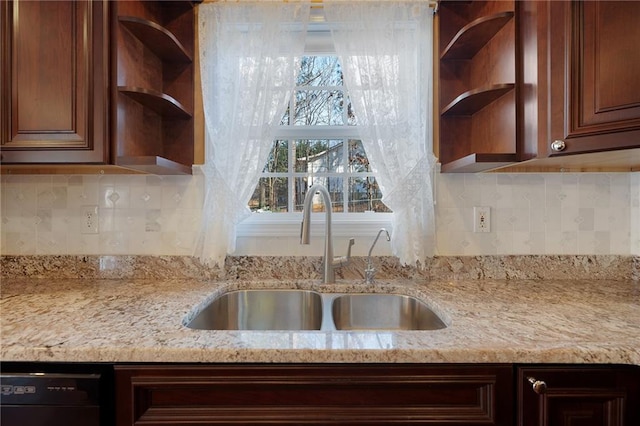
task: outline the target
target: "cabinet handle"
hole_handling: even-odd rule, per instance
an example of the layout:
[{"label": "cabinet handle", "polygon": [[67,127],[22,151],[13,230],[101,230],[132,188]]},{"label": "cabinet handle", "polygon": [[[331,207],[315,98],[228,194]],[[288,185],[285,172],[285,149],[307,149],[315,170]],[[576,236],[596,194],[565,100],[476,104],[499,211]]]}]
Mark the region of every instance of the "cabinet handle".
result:
[{"label": "cabinet handle", "polygon": [[560,152],[564,150],[566,147],[566,143],[562,140],[556,140],[551,143],[551,147],[552,151],[556,152]]},{"label": "cabinet handle", "polygon": [[532,377],[527,377],[527,380],[532,384],[532,388],[535,393],[539,394],[543,394],[545,393],[547,389],[547,384],[543,381],[537,380],[536,378]]}]

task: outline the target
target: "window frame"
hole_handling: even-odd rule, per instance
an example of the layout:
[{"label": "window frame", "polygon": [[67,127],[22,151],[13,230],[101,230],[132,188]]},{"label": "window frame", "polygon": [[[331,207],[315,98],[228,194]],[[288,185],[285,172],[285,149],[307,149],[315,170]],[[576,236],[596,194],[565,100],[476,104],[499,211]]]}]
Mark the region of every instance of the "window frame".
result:
[{"label": "window frame", "polygon": [[[259,212],[254,212],[237,226],[237,236],[247,238],[258,238],[299,237],[302,212],[289,211],[285,213]],[[392,212],[364,212],[360,213],[332,212],[332,232],[335,237],[375,237],[381,227],[392,231]],[[318,139],[329,139],[333,137],[337,139],[360,139],[357,128],[346,124],[339,126],[279,126],[273,140]],[[304,55],[315,56],[336,56],[330,32],[322,17],[316,17],[309,25]],[[311,219],[311,236],[320,236],[324,234],[325,214],[312,214]],[[364,172],[356,174],[363,177],[375,176],[375,172]],[[348,148],[343,145],[343,154],[347,154],[344,158],[348,164]],[[310,132],[318,132],[320,129],[322,134]],[[344,95],[348,95],[345,88]]]}]

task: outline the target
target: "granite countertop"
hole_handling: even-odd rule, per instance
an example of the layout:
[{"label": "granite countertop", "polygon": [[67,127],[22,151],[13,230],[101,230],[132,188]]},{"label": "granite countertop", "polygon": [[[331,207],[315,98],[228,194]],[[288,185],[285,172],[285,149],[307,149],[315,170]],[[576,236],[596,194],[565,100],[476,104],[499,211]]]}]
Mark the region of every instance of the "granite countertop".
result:
[{"label": "granite countertop", "polygon": [[[256,282],[241,280],[154,279],[61,279],[5,278],[2,282],[0,321],[0,360],[5,361],[129,362],[312,362],[523,363],[603,363],[640,365],[640,282],[633,280],[419,280],[413,279],[385,280],[368,287],[355,280],[328,286],[317,285],[317,280],[263,280]],[[303,288],[329,292],[394,292],[420,297],[433,307],[450,325],[445,329],[433,331],[370,332],[340,331],[269,331],[265,332],[192,330],[183,325],[184,318],[207,299],[228,290],[258,288]]]}]

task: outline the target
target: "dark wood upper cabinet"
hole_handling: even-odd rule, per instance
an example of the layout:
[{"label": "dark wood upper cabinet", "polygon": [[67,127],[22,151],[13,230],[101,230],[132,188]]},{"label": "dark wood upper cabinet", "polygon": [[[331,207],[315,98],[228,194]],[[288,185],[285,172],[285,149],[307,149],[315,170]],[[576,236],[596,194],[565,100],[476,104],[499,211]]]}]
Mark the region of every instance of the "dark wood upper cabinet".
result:
[{"label": "dark wood upper cabinet", "polygon": [[518,426],[567,426],[571,425],[592,426],[627,426],[640,424],[640,369],[636,366],[599,367],[595,366],[540,366],[519,368],[517,372],[518,388]]},{"label": "dark wood upper cabinet", "polygon": [[637,50],[640,42],[640,2],[634,1],[443,1],[439,10],[440,76],[440,137],[439,154],[443,172],[472,172],[499,169],[506,171],[625,171],[640,170],[640,55]]},{"label": "dark wood upper cabinet", "polygon": [[[0,3],[2,40],[1,47],[2,73],[0,77],[1,104],[0,123],[3,172],[30,173],[85,173],[90,172],[128,173],[189,174],[194,160],[194,46],[195,22],[193,1],[108,0],[42,1],[15,0]],[[86,165],[100,165],[99,169],[81,168]]]},{"label": "dark wood upper cabinet", "polygon": [[2,39],[1,50],[0,100],[2,108],[0,116],[2,163],[107,163],[109,159],[108,140],[108,2],[87,0],[61,1],[15,1],[2,1],[0,5]]},{"label": "dark wood upper cabinet", "polygon": [[634,1],[527,1],[522,4],[521,28],[523,48],[523,66],[524,140],[522,160],[536,159],[529,164],[534,167],[541,165],[558,165],[568,170],[617,170],[621,171],[640,170],[640,71],[640,54],[638,48],[640,44],[640,2]]},{"label": "dark wood upper cabinet", "polygon": [[555,155],[633,147],[640,147],[640,24],[640,2],[627,1],[550,2],[549,25],[550,39],[557,41],[550,44],[550,117],[548,142],[563,140],[567,148],[558,152],[550,148],[550,143],[546,144],[548,155]]},{"label": "dark wood upper cabinet", "polygon": [[194,1],[158,1],[128,0],[113,2],[114,31],[113,48],[113,84],[112,91],[114,154],[115,164],[147,172],[163,174],[174,174],[191,173],[191,167],[194,161],[194,54]]}]

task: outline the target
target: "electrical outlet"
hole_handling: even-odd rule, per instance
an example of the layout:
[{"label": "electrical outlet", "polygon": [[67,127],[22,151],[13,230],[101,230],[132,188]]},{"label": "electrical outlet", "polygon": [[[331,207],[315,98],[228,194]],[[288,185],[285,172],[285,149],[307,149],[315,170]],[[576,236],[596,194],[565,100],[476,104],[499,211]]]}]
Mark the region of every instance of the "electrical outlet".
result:
[{"label": "electrical outlet", "polygon": [[82,213],[81,234],[99,234],[99,226],[98,228],[99,221],[98,206],[93,205],[89,206],[82,206]]},{"label": "electrical outlet", "polygon": [[491,207],[474,207],[474,233],[487,233],[492,231],[490,225],[491,221],[490,217]]}]

